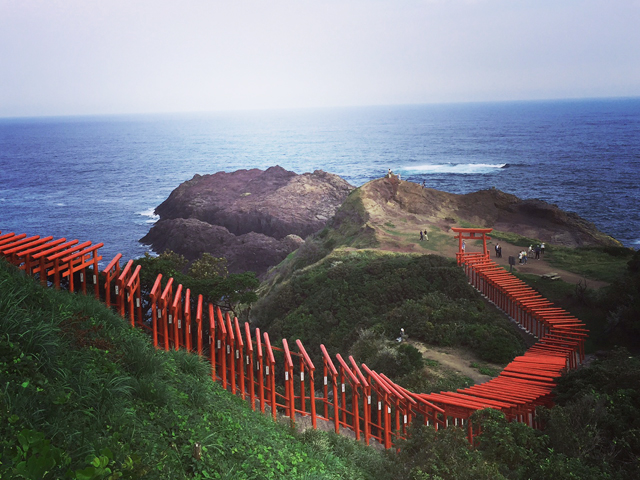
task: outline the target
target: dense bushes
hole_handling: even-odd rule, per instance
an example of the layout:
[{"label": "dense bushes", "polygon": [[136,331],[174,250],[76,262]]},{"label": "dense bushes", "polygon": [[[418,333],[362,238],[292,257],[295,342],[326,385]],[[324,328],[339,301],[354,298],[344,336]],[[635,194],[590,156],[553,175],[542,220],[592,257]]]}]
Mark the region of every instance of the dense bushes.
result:
[{"label": "dense bushes", "polygon": [[[438,256],[422,255],[384,254],[368,251],[334,253],[313,267],[294,273],[289,280],[276,287],[265,297],[258,301],[251,314],[256,325],[269,332],[272,338],[301,339],[307,348],[317,354],[320,343],[325,345],[331,352],[347,353],[358,341],[360,346],[354,350],[357,361],[365,361],[356,354],[364,341],[358,332],[369,330],[389,340],[394,340],[403,327],[411,338],[433,345],[452,346],[466,346],[477,352],[482,360],[507,364],[515,355],[524,351],[524,346],[513,326],[501,314],[489,307],[469,285],[462,271],[451,261]],[[399,352],[391,353],[398,346],[392,343],[383,348],[390,357],[384,360],[381,352],[376,361],[388,365],[396,364]],[[378,348],[379,339],[370,348]]]}]

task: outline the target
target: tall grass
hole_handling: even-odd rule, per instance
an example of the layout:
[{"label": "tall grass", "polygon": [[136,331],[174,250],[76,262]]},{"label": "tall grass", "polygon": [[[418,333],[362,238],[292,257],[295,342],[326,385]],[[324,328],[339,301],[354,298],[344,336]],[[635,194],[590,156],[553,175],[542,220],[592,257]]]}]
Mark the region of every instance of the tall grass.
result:
[{"label": "tall grass", "polygon": [[[156,479],[217,478],[300,478],[304,474],[322,478],[386,478],[369,472],[354,462],[338,458],[339,452],[317,452],[286,428],[251,410],[245,401],[224,391],[210,380],[210,366],[193,353],[155,351],[147,337],[93,299],[83,295],[44,289],[4,261],[0,261],[0,478],[149,478]],[[193,450],[195,442],[203,445],[201,459],[194,459]]]}]

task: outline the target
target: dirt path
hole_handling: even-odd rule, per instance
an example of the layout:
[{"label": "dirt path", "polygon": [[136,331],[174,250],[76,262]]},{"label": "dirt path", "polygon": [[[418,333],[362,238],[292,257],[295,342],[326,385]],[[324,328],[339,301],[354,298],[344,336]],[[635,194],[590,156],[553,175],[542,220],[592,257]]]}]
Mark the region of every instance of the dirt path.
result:
[{"label": "dirt path", "polygon": [[502,370],[503,366],[495,364],[491,364],[480,360],[472,353],[461,348],[428,346],[420,342],[412,341],[408,342],[421,352],[424,358],[437,361],[442,366],[454,372],[470,378],[476,384],[487,382],[493,378],[492,376],[481,374],[477,368],[471,367],[472,363],[489,367],[498,372]]},{"label": "dirt path", "polygon": [[[447,224],[440,222],[430,224],[429,219],[416,219],[415,215],[410,215],[405,218],[399,217],[392,218],[383,216],[376,218],[374,224],[377,230],[380,243],[378,250],[408,253],[437,254],[450,258],[455,258],[458,248],[457,240]],[[597,289],[609,285],[605,282],[590,279],[586,279],[582,276],[550,265],[543,255],[540,259],[530,258],[527,264],[516,264],[513,270],[522,273],[540,275],[555,273],[564,281],[571,284],[577,284],[586,280],[588,288]],[[508,259],[510,255],[516,257],[516,263],[519,252],[524,248],[502,241],[489,240],[487,246],[492,260],[509,270]],[[481,244],[477,245],[473,242],[467,242],[467,252],[481,251]],[[502,246],[502,258],[496,258],[494,248],[497,242]],[[420,229],[428,229],[428,240],[420,241],[419,234]]]},{"label": "dirt path", "polygon": [[[577,284],[580,282],[587,282],[587,287],[593,289],[598,289],[609,284],[602,281],[587,279],[580,275],[552,266],[546,260],[542,254],[541,258],[537,260],[534,258],[528,259],[526,264],[520,264],[516,263],[514,270],[521,273],[540,275],[551,273],[557,273],[563,281],[573,284]],[[518,252],[524,249],[502,241],[498,242],[502,247],[502,258],[496,258],[494,249],[496,242],[490,241],[488,247],[491,255],[491,259],[508,270],[509,268],[508,259],[509,255],[515,256],[517,262]]]}]

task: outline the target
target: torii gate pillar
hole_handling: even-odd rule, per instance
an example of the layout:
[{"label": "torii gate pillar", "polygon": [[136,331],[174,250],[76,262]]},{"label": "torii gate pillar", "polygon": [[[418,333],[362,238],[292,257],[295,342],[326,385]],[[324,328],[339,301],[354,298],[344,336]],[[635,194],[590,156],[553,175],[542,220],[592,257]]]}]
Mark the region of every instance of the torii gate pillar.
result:
[{"label": "torii gate pillar", "polygon": [[[454,238],[458,238],[459,250],[456,256],[457,264],[460,265],[465,263],[465,259],[483,257],[489,260],[489,253],[487,247],[487,240],[492,238],[486,235],[494,229],[490,228],[460,228],[456,227],[451,230],[457,234]],[[469,252],[467,248],[463,249],[463,241],[468,240],[478,240],[482,238],[483,246],[481,252]]]}]

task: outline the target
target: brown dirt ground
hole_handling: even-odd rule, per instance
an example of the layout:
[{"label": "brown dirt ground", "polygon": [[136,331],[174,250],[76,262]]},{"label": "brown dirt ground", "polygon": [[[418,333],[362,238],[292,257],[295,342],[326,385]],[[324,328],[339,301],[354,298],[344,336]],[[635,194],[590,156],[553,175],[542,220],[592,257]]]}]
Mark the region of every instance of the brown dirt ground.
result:
[{"label": "brown dirt ground", "polygon": [[491,380],[491,376],[482,374],[475,368],[471,367],[471,363],[475,363],[490,367],[498,371],[502,371],[503,365],[492,364],[479,360],[474,354],[464,349],[449,347],[440,347],[428,346],[420,342],[410,340],[409,343],[419,350],[422,354],[424,358],[437,361],[442,366],[447,369],[472,379],[477,384]]}]

